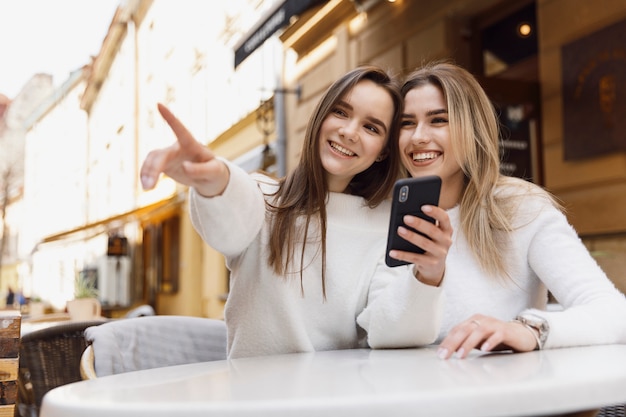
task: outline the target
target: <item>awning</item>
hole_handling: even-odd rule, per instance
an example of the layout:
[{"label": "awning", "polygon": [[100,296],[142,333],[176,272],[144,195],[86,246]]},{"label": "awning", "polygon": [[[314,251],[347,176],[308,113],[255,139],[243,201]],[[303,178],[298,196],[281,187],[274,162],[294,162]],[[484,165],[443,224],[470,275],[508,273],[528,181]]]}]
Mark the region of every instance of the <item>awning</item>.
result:
[{"label": "awning", "polygon": [[269,11],[244,37],[242,41],[235,47],[234,67],[236,68],[242,62],[278,30],[288,25],[292,17],[299,15],[316,5],[326,2],[328,0],[285,0],[281,2],[277,2],[276,6]]},{"label": "awning", "polygon": [[52,235],[46,237],[39,242],[37,246],[48,243],[67,239],[84,240],[107,231],[112,223],[121,222],[127,223],[133,221],[141,221],[151,217],[157,215],[163,211],[175,209],[182,205],[186,198],[185,193],[179,193],[168,198],[155,203],[98,221],[91,223],[69,230]]}]

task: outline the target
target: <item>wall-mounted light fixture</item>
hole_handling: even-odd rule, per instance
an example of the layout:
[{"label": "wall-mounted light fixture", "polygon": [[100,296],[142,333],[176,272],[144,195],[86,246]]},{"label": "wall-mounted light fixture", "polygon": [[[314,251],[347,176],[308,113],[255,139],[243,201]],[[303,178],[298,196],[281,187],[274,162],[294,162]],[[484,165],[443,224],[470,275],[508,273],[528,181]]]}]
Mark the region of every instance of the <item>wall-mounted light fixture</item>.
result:
[{"label": "wall-mounted light fixture", "polygon": [[532,33],[533,29],[531,25],[527,22],[522,22],[518,24],[517,28],[517,32],[518,36],[522,38],[526,38],[530,36]]},{"label": "wall-mounted light fixture", "polygon": [[261,102],[261,103],[257,110],[256,117],[257,128],[260,130],[263,135],[264,148],[262,152],[261,170],[268,171],[274,164],[275,166],[277,160],[275,152],[269,144],[269,137],[275,130],[276,124],[275,120],[274,105],[273,99],[270,98]]}]

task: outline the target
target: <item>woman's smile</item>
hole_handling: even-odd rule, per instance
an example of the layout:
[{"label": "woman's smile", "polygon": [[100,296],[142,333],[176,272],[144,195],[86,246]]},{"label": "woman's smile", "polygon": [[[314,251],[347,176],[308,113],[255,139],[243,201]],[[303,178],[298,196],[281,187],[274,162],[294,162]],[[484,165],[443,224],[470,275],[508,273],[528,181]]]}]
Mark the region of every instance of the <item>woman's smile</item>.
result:
[{"label": "woman's smile", "polygon": [[440,156],[441,156],[441,152],[429,151],[421,151],[417,152],[413,152],[412,155],[412,159],[414,163],[422,163],[427,164],[435,160]]},{"label": "woman's smile", "polygon": [[344,147],[338,143],[330,140],[328,142],[329,144],[331,149],[336,153],[341,156],[348,157],[353,157],[357,156],[357,154]]}]

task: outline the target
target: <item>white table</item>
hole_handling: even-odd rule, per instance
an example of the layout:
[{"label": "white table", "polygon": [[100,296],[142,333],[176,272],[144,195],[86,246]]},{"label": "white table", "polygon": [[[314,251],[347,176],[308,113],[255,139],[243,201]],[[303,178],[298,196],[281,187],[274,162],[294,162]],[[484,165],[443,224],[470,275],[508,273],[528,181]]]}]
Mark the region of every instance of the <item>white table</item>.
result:
[{"label": "white table", "polygon": [[41,417],[227,416],[379,416],[390,417],[413,416],[499,416],[534,416],[590,409],[617,403],[626,403],[626,344],[592,347],[560,349],[516,354],[506,353],[483,355],[475,352],[466,360],[451,359],[446,361],[438,359],[433,348],[397,350],[348,350],[249,358],[170,367],[120,374],[58,387],[44,396]]}]

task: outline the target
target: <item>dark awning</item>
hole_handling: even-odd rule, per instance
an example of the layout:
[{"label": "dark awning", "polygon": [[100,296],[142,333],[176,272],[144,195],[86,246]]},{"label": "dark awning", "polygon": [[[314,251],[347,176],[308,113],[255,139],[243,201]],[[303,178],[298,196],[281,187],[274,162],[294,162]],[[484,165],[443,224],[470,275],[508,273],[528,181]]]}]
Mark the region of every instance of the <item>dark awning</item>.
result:
[{"label": "dark awning", "polygon": [[67,239],[84,240],[107,231],[109,225],[114,223],[136,221],[144,219],[153,215],[162,210],[181,206],[184,202],[186,198],[185,194],[180,192],[168,198],[146,206],[142,207],[98,221],[91,223],[69,230],[45,237],[36,245],[36,249],[40,245],[52,242],[61,241]]},{"label": "dark awning", "polygon": [[288,25],[292,17],[299,15],[315,5],[326,2],[328,0],[285,0],[280,2],[265,15],[242,40],[235,48],[235,53],[234,64],[235,68],[249,56],[253,52],[278,30]]}]

